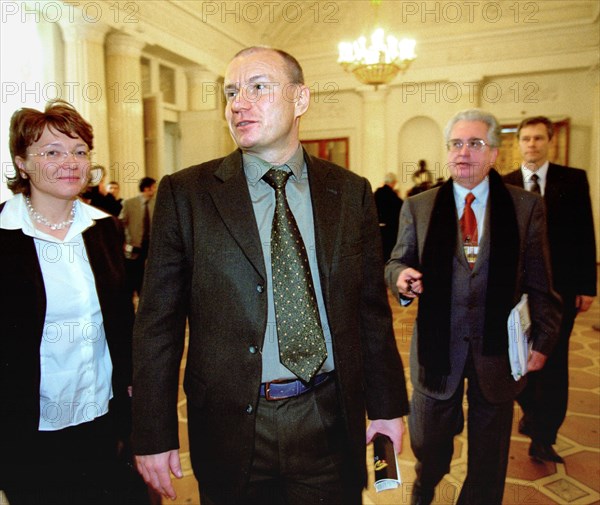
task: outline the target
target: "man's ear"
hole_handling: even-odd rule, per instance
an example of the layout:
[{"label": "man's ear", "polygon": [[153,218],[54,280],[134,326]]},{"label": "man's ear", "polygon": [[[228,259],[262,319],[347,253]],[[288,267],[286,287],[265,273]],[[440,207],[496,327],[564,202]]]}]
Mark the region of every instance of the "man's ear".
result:
[{"label": "man's ear", "polygon": [[490,149],[490,165],[493,166],[494,166],[495,163],[498,155],[499,153],[499,149],[496,147]]},{"label": "man's ear", "polygon": [[308,109],[310,102],[310,88],[302,83],[299,87],[295,105],[296,112],[296,116],[299,117],[303,115]]}]

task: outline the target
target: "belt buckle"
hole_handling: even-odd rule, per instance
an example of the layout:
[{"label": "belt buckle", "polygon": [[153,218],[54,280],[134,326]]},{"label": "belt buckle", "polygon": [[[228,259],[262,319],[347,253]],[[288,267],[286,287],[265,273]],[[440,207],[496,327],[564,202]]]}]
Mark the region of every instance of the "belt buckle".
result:
[{"label": "belt buckle", "polygon": [[288,380],[275,380],[265,383],[265,399],[269,401],[274,401],[286,399],[292,397],[290,396],[284,396],[275,398],[271,397],[270,392],[270,388],[271,384],[282,384],[288,382],[292,382]]}]

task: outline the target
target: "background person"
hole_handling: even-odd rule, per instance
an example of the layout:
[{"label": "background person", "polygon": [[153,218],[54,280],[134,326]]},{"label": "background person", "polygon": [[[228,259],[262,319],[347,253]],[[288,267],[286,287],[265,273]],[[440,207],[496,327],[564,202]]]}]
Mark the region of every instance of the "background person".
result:
[{"label": "background person", "polygon": [[588,311],[596,294],[597,274],[595,236],[589,186],[585,170],[558,165],[548,161],[548,155],[553,139],[554,128],[552,123],[547,117],[539,116],[524,119],[518,127],[517,134],[522,160],[521,168],[505,176],[504,181],[543,195],[547,213],[548,232],[554,287],[563,299],[563,312],[558,343],[543,369],[529,376],[527,387],[517,398],[524,414],[519,424],[519,431],[533,439],[528,452],[534,461],[550,461],[562,463],[563,459],[551,446],[556,443],[557,433],[566,415],[568,400],[568,359],[569,341],[577,313]]},{"label": "background person", "polygon": [[85,202],[106,212],[114,216],[119,216],[123,205],[118,201],[112,193],[108,191],[108,187],[105,182],[106,176],[106,168],[98,164],[92,166],[91,173],[92,171],[91,182],[85,189],[81,196]]},{"label": "background person", "polygon": [[124,200],[119,218],[123,225],[125,233],[125,252],[127,276],[131,293],[136,293],[139,297],[142,287],[150,237],[151,225],[155,206],[156,180],[150,177],[144,177],[139,182],[140,195]]},{"label": "background person", "polygon": [[501,505],[508,458],[514,399],[526,384],[526,378],[514,381],[509,367],[507,324],[508,315],[523,293],[528,293],[532,324],[533,350],[528,361],[530,371],[542,368],[557,339],[561,303],[552,289],[543,203],[539,197],[512,186],[505,186],[499,174],[492,168],[498,154],[500,127],[494,116],[477,108],[458,112],[448,123],[445,131],[448,153],[446,158],[452,178],[440,187],[407,199],[402,208],[398,240],[386,269],[387,284],[405,305],[420,296],[417,318],[411,343],[410,366],[413,389],[409,427],[412,448],[417,460],[415,467],[417,476],[412,493],[412,504],[428,504],[433,500],[435,487],[449,470],[455,435],[463,430],[463,394],[467,380],[468,422],[468,457],[466,477],[457,504]]},{"label": "background person", "polygon": [[133,307],[127,295],[122,254],[122,239],[117,222],[107,214],[80,201],[78,196],[89,180],[91,150],[93,146],[93,128],[66,102],[58,100],[49,103],[43,112],[26,108],[14,112],[10,126],[10,152],[16,172],[7,182],[15,196],[0,206],[0,262],[3,266],[0,281],[4,288],[0,310],[0,447],[0,488],[4,490],[11,504],[96,504],[119,503],[125,490],[118,488],[117,442],[128,436],[130,425],[128,393],[131,383],[131,339]]},{"label": "background person", "polygon": [[378,213],[379,223],[382,240],[384,261],[387,261],[396,242],[398,229],[399,216],[403,201],[398,195],[394,188],[395,188],[397,181],[396,173],[390,172],[385,175],[383,186],[377,189],[374,194],[375,201]]},{"label": "background person", "polygon": [[106,192],[112,194],[116,201],[122,204],[123,200],[120,196],[120,184],[116,181],[109,181],[107,185],[106,186]]},{"label": "background person", "polygon": [[[184,380],[187,397],[190,454],[203,505],[217,503],[309,505],[319,503],[351,505],[361,503],[361,490],[366,484],[366,445],[376,433],[387,434],[400,452],[407,401],[402,364],[395,343],[390,309],[387,299],[376,210],[368,181],[343,168],[308,155],[299,144],[299,120],[309,107],[310,95],[299,63],[287,52],[254,46],[238,53],[228,65],[225,76],[226,118],[232,135],[240,149],[227,156],[165,176],[159,187],[153,231],[161,239],[151,242],[146,278],[134,329],[134,450],[140,470],[146,481],[167,497],[176,497],[169,473],[182,477],[179,455],[177,407],[178,380],[187,319],[189,323],[189,343]],[[292,373],[284,345],[280,350],[278,341],[287,337],[288,324],[279,328],[274,303],[293,281],[276,290],[272,285],[279,276],[277,256],[270,248],[281,238],[270,232],[276,214],[290,225],[292,214],[308,254],[304,280],[315,289],[306,299],[317,304],[309,311],[299,307],[293,315],[315,314],[323,334],[313,342],[326,345],[326,357],[318,345],[319,364],[310,367],[312,378],[301,379],[302,369]],[[274,190],[264,177],[288,178],[284,190]],[[372,422],[366,428],[365,410]]]}]

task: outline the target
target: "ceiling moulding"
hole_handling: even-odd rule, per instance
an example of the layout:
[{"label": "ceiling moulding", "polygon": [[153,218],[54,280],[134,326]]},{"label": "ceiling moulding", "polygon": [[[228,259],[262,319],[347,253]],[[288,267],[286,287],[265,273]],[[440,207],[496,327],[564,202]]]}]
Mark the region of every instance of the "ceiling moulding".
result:
[{"label": "ceiling moulding", "polygon": [[[597,22],[600,2],[587,0],[581,1],[569,0],[568,4],[559,1],[517,2],[510,0],[495,2],[447,2],[433,1],[403,2],[399,0],[384,0],[379,7],[379,19],[384,30],[397,36],[414,38],[419,41],[430,40],[446,43],[483,34],[496,34],[504,36],[539,29],[555,29],[564,26],[573,27]],[[337,42],[344,39],[355,39],[359,34],[368,35],[374,27],[375,19],[370,2],[363,0],[350,1],[318,2],[319,11],[313,6],[316,2],[293,2],[303,7],[305,14],[297,22],[287,23],[284,31],[279,27],[272,30],[273,41],[280,46],[291,46],[299,40],[307,41],[301,45],[316,47],[333,38]]]},{"label": "ceiling moulding", "polygon": [[[406,74],[399,78],[398,82],[409,80],[417,80],[417,75],[438,75],[442,80],[450,69],[452,74],[456,74],[456,68],[477,67],[487,68],[491,65],[497,67],[496,73],[509,74],[514,72],[525,73],[540,71],[580,68],[594,64],[598,59],[598,24],[585,23],[575,28],[571,26],[564,26],[550,30],[543,28],[530,30],[526,34],[522,33],[503,34],[489,33],[474,35],[453,42],[427,39],[417,42],[417,59]],[[305,69],[306,76],[317,76],[320,81],[333,78],[342,85],[352,86],[352,80],[344,76],[342,71],[333,65],[336,58],[335,49],[332,43],[327,52],[308,54],[297,54]],[[489,47],[495,48],[492,54]]]},{"label": "ceiling moulding", "polygon": [[[418,56],[417,63],[425,52],[439,52],[439,50],[454,47],[461,50],[465,47],[481,46],[481,50],[489,54],[492,46],[495,60],[497,52],[502,52],[507,45],[513,45],[523,51],[524,40],[528,41],[543,41],[543,45],[539,47],[526,47],[527,51],[534,50],[539,51],[543,54],[547,49],[546,43],[553,46],[553,50],[565,53],[575,52],[579,49],[598,47],[600,36],[600,23],[597,18],[595,21],[581,21],[550,25],[536,24],[526,28],[505,30],[490,30],[483,32],[467,32],[452,37],[429,35],[422,38],[415,36],[417,43],[416,51]],[[316,60],[320,58],[337,58],[337,42],[342,39],[332,34],[328,34],[326,42],[320,41],[316,42],[310,38],[303,44],[296,49],[294,54],[299,58],[305,60]],[[562,37],[568,39],[560,43],[555,42]],[[403,35],[408,32],[395,31]]]},{"label": "ceiling moulding", "polygon": [[[227,35],[200,21],[170,1],[156,0],[146,0],[142,2],[136,2],[135,23],[124,24],[115,22],[107,16],[107,21],[114,27],[143,40],[151,46],[159,46],[188,60],[202,65],[214,73],[222,74],[227,63],[233,54],[239,50],[238,44]],[[132,2],[111,2],[111,6],[116,3],[123,9]]]},{"label": "ceiling moulding", "polygon": [[[416,66],[411,68],[407,74],[398,78],[387,86],[393,88],[407,83],[440,82],[452,81],[465,83],[473,81],[472,76],[483,76],[487,75],[502,76],[519,75],[524,77],[540,73],[567,71],[591,68],[598,60],[598,50],[586,50],[575,54],[547,55],[543,57],[530,55],[512,58],[508,64],[504,62],[500,65],[495,61],[480,62],[433,66]],[[331,70],[330,64],[317,67],[310,65],[304,65],[307,85],[311,87],[313,93],[321,93],[326,94],[335,91],[354,90],[359,86],[355,79],[340,69],[334,74]]]},{"label": "ceiling moulding", "polygon": [[165,4],[169,4],[179,9],[196,22],[229,39],[237,48],[236,52],[246,47],[261,44],[272,45],[272,28],[279,23],[271,23],[270,19],[277,20],[282,19],[277,14],[279,10],[280,2],[272,1],[263,2],[233,1],[213,1],[163,0]]}]

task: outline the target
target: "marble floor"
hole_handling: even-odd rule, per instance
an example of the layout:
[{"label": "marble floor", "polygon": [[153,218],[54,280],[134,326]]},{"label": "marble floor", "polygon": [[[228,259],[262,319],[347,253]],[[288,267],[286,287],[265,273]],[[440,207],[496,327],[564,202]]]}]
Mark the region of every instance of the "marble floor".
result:
[{"label": "marble floor", "polygon": [[[600,325],[600,302],[596,299],[590,310],[577,318],[571,340],[570,355],[570,381],[569,404],[567,417],[559,433],[556,449],[565,460],[564,464],[545,463],[541,464],[532,462],[527,455],[529,439],[519,434],[517,428],[520,412],[516,406],[510,448],[508,473],[503,501],[504,505],[600,505],[600,331],[593,329],[593,325]],[[403,442],[404,448],[398,459],[403,485],[397,489],[376,493],[372,485],[363,493],[363,505],[398,505],[410,503],[410,493],[415,474],[413,468],[414,460],[407,434]],[[181,440],[181,456],[185,477],[174,482],[178,496],[173,505],[200,505],[197,486],[191,470],[187,439],[186,398],[180,385],[179,413]],[[455,441],[455,452],[450,472],[436,490],[434,505],[449,505],[455,502],[466,470],[467,441],[464,431]],[[397,345],[406,366],[408,362],[409,345],[415,314],[414,307],[402,308],[390,298],[394,319],[394,326]],[[372,477],[372,447],[368,447],[367,462]],[[8,503],[0,490],[0,505]],[[182,363],[182,379],[185,358]]]},{"label": "marble floor", "polygon": [[[519,434],[517,428],[521,414],[519,408],[515,408],[507,477],[503,503],[507,505],[581,505],[600,504],[600,331],[593,329],[593,325],[600,325],[600,302],[596,299],[590,310],[578,317],[572,337],[570,351],[570,378],[569,405],[567,417],[560,431],[555,449],[565,460],[564,464],[547,463],[541,464],[532,462],[528,456],[529,439]],[[403,442],[404,448],[398,459],[403,485],[397,489],[376,493],[372,485],[363,493],[363,505],[397,505],[410,503],[410,493],[415,474],[413,468],[414,460],[407,434]],[[436,489],[435,504],[443,505],[455,503],[466,469],[467,441],[466,430],[455,439],[455,452],[450,472]],[[197,486],[190,467],[186,431],[186,402],[182,389],[179,404],[180,426],[182,447],[181,452],[185,473],[185,477],[175,483],[178,497],[174,503],[178,505],[199,505]],[[415,308],[402,308],[390,298],[394,319],[394,325],[397,345],[405,365],[408,361],[409,344],[415,315]],[[372,475],[372,447],[369,447],[367,456],[370,474]]]}]

